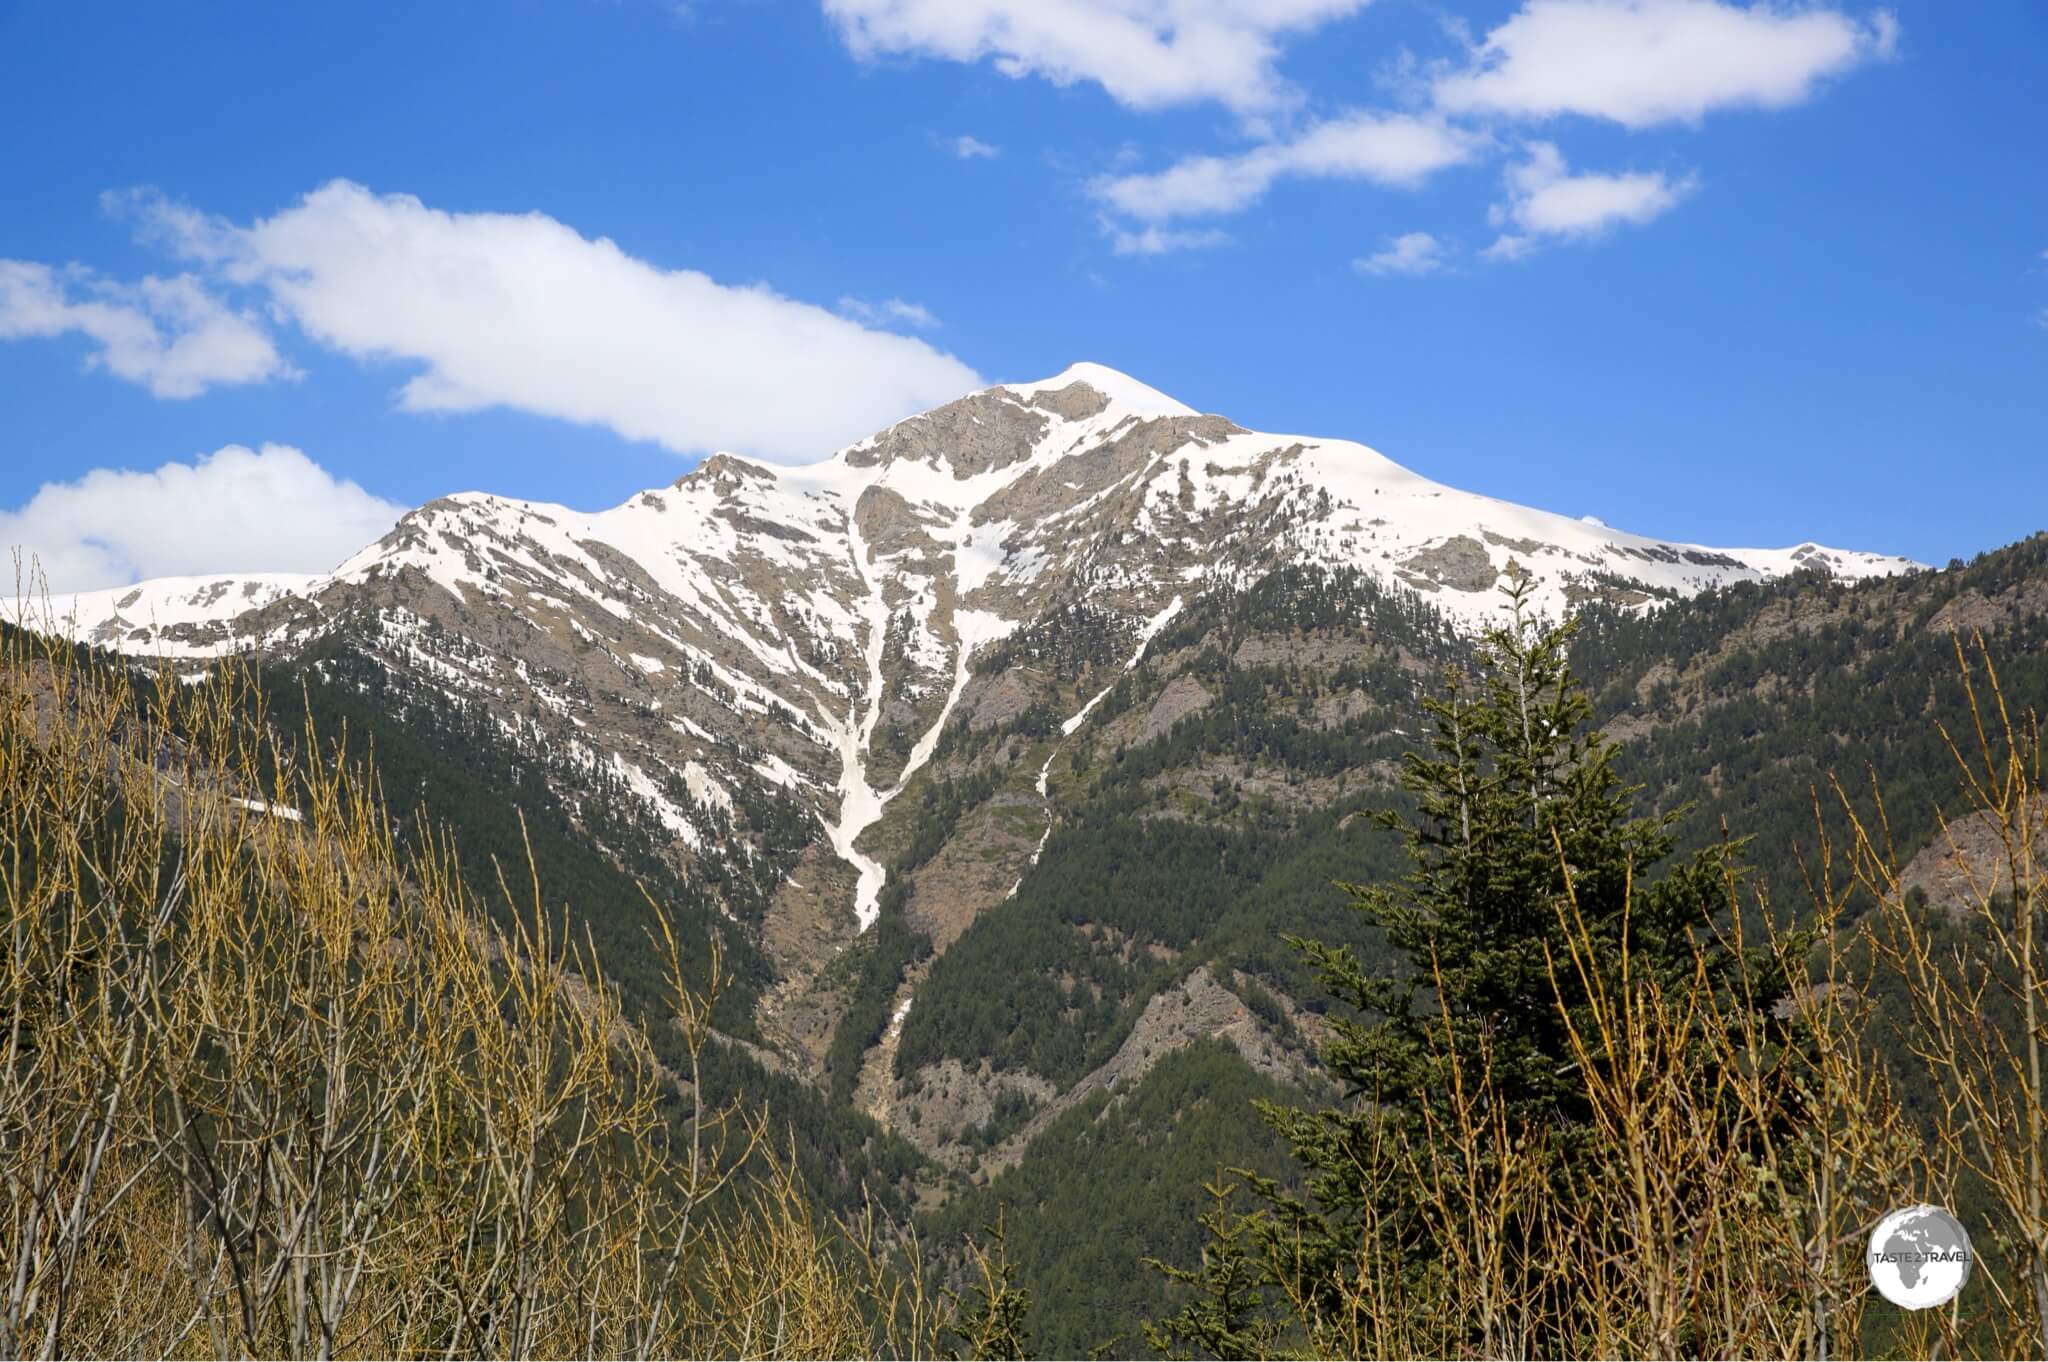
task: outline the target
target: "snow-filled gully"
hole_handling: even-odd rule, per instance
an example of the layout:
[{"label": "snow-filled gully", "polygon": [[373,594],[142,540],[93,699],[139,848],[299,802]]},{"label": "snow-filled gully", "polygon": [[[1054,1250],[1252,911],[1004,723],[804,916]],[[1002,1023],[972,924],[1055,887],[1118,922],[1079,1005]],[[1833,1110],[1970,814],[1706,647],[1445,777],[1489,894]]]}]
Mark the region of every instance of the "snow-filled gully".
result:
[{"label": "snow-filled gully", "polygon": [[879,862],[856,848],[859,835],[881,817],[886,801],[868,782],[865,756],[881,711],[883,688],[882,659],[889,615],[879,577],[869,573],[868,549],[849,506],[847,529],[854,571],[863,588],[861,610],[867,629],[865,652],[867,683],[865,690],[866,713],[860,713],[861,697],[850,697],[845,722],[836,725],[841,760],[839,817],[825,829],[836,854],[857,868],[856,915],[860,932],[864,932],[878,916],[878,900],[886,872]]},{"label": "snow-filled gully", "polygon": [[850,700],[845,722],[829,725],[836,731],[841,760],[839,817],[825,829],[835,852],[857,869],[855,912],[859,931],[864,933],[879,916],[879,896],[887,874],[882,865],[855,845],[862,833],[881,818],[887,806],[930,759],[971,674],[971,657],[977,645],[1007,632],[1009,625],[994,614],[955,607],[953,614],[955,642],[954,675],[942,708],[932,724],[915,742],[895,785],[886,791],[876,791],[868,780],[866,759],[880,715],[885,681],[881,665],[889,619],[880,573],[872,572],[868,546],[849,513],[848,532],[855,572],[862,584],[861,610],[867,631],[865,650],[867,680],[865,713],[860,711],[860,700]]}]

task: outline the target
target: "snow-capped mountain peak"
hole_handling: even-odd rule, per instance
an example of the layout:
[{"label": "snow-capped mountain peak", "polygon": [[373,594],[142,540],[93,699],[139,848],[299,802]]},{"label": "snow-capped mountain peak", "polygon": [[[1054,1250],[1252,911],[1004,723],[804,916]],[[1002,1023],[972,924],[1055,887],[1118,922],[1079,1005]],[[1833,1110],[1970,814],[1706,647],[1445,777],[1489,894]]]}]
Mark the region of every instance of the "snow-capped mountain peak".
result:
[{"label": "snow-capped mountain peak", "polygon": [[1071,365],[1054,377],[1037,382],[1001,385],[1002,389],[1027,402],[1042,393],[1056,393],[1079,384],[1098,392],[1118,411],[1144,416],[1166,417],[1199,415],[1194,409],[1126,374],[1097,363],[1082,361]]},{"label": "snow-capped mountain peak", "polygon": [[1557,613],[1593,597],[1635,606],[1810,566],[1851,578],[1912,568],[1905,560],[1817,547],[1723,550],[1656,540],[1442,486],[1355,442],[1249,431],[1100,365],[1081,363],[1041,382],[995,386],[909,418],[807,467],[777,468],[722,452],[673,482],[598,513],[469,492],[430,502],[327,575],[192,578],[84,594],[57,603],[82,639],[134,653],[203,657],[251,647],[289,654],[340,634],[381,663],[516,732],[543,730],[588,767],[624,783],[685,846],[699,846],[740,789],[778,789],[813,809],[834,849],[858,868],[857,914],[871,917],[882,870],[857,842],[933,750],[962,703],[977,648],[1075,605],[1125,623],[1134,649],[1147,626],[1217,586],[1244,585],[1290,564],[1354,569],[1410,589],[1463,628],[1493,618],[1505,579],[1531,577],[1538,606]]}]

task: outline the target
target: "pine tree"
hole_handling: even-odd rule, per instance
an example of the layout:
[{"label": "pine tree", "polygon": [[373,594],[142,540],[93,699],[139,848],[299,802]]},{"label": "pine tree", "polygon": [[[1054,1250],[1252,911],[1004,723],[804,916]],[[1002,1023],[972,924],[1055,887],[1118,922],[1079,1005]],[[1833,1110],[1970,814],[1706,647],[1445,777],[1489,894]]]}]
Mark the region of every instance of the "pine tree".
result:
[{"label": "pine tree", "polygon": [[[1383,816],[1408,837],[1412,870],[1392,886],[1343,885],[1351,907],[1383,934],[1402,965],[1396,972],[1368,974],[1350,948],[1288,938],[1317,968],[1330,994],[1354,1015],[1334,1017],[1322,1058],[1346,1092],[1343,1105],[1322,1109],[1262,1108],[1303,1170],[1299,1193],[1268,1179],[1246,1178],[1264,1207],[1250,1221],[1265,1238],[1269,1263],[1290,1263],[1284,1296],[1327,1321],[1355,1305],[1344,1293],[1360,1272],[1361,1225],[1369,1221],[1405,1247],[1442,1241],[1447,1227],[1406,1234],[1416,1217],[1442,1215],[1385,1172],[1388,1147],[1426,1143],[1476,1119],[1469,1092],[1453,1112],[1454,1075],[1486,1074],[1481,1123],[1501,1138],[1470,1143],[1449,1157],[1483,1165],[1520,1139],[1548,1143],[1554,1168],[1589,1174],[1572,1156],[1587,1143],[1588,1115],[1570,1041],[1571,1025],[1588,1034],[1584,985],[1566,943],[1567,923],[1589,968],[1618,974],[1626,938],[1630,970],[1673,980],[1703,968],[1712,981],[1732,981],[1738,961],[1723,930],[1738,847],[1728,843],[1673,862],[1675,812],[1640,817],[1614,768],[1615,744],[1590,726],[1590,705],[1567,660],[1575,625],[1531,618],[1525,581],[1507,588],[1512,620],[1484,635],[1472,674],[1448,673],[1443,694],[1428,701],[1432,750],[1407,757],[1401,782],[1417,803],[1411,817]],[[1782,982],[1754,956],[1744,1006],[1767,1009],[1783,996]]]},{"label": "pine tree", "polygon": [[1273,1306],[1265,1260],[1254,1251],[1255,1225],[1232,1212],[1230,1201],[1237,1188],[1219,1178],[1202,1188],[1214,1205],[1198,1219],[1208,1238],[1197,1269],[1185,1269],[1148,1257],[1144,1263],[1173,1282],[1192,1288],[1188,1302],[1173,1317],[1144,1325],[1145,1338],[1154,1349],[1169,1357],[1265,1357],[1280,1337],[1282,1326]]},{"label": "pine tree", "polygon": [[1021,1359],[1032,1355],[1025,1321],[1030,1305],[1030,1293],[1016,1285],[1017,1266],[1008,1257],[1002,1212],[999,1207],[996,1222],[984,1230],[993,1246],[991,1250],[970,1239],[966,1247],[971,1274],[969,1296],[949,1290],[945,1293],[955,1313],[948,1330],[960,1340],[957,1349],[949,1355],[957,1359]]}]

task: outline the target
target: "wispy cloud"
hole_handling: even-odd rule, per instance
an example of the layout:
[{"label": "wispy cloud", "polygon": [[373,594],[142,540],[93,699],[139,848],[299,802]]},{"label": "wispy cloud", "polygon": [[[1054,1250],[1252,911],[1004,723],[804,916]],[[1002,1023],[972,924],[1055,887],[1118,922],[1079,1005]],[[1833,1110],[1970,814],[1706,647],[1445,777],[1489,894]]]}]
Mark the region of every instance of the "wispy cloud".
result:
[{"label": "wispy cloud", "polygon": [[1114,254],[1128,256],[1156,256],[1178,251],[1213,247],[1227,244],[1231,239],[1227,233],[1218,229],[1172,230],[1153,225],[1135,231],[1106,223]]},{"label": "wispy cloud", "polygon": [[1298,104],[1301,92],[1277,71],[1283,39],[1361,11],[1370,0],[823,0],[823,9],[856,57],[908,55],[962,62],[992,61],[999,72],[1013,78],[1038,77],[1061,86],[1093,82],[1126,107],[1143,110],[1212,102],[1252,118]]},{"label": "wispy cloud", "polygon": [[1090,192],[1101,203],[1123,217],[1154,223],[1180,218],[1238,213],[1262,198],[1277,181],[1289,177],[1364,180],[1395,188],[1413,188],[1441,169],[1472,159],[1484,140],[1432,117],[1397,114],[1355,113],[1315,125],[1295,139],[1265,144],[1233,156],[1195,156],[1155,173],[1102,177],[1091,183]]},{"label": "wispy cloud", "polygon": [[843,314],[867,325],[880,327],[907,326],[919,329],[930,329],[940,325],[938,318],[925,306],[892,297],[878,304],[850,296],[841,296],[837,309]]},{"label": "wispy cloud", "polygon": [[1510,168],[1504,178],[1508,197],[1491,211],[1495,224],[1509,229],[1484,253],[1491,259],[1518,259],[1530,253],[1544,239],[1592,239],[1621,224],[1644,224],[1667,212],[1698,187],[1693,175],[1674,180],[1662,173],[1572,174],[1555,144],[1540,142],[1529,145],[1527,160]]},{"label": "wispy cloud", "polygon": [[950,144],[954,155],[961,159],[993,159],[1000,155],[1001,148],[970,135],[962,134],[952,140]]},{"label": "wispy cloud", "polygon": [[1395,275],[1420,276],[1439,272],[1448,266],[1446,245],[1432,234],[1424,231],[1412,231],[1388,239],[1383,249],[1371,255],[1354,260],[1353,265],[1359,272],[1377,276]]},{"label": "wispy cloud", "polygon": [[226,306],[189,273],[170,278],[147,277],[133,284],[112,281],[78,265],[59,269],[36,262],[0,259],[0,339],[52,338],[79,333],[96,343],[87,363],[168,399],[192,398],[217,385],[243,384],[298,376],[279,354],[263,326],[253,315]]}]

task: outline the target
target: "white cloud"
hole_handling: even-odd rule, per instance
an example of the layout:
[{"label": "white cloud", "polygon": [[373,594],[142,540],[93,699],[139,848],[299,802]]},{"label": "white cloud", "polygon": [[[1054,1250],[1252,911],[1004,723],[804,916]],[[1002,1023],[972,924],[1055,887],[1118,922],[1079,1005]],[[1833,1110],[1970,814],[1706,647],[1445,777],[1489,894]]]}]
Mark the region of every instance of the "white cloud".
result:
[{"label": "white cloud", "polygon": [[1000,155],[1000,148],[970,135],[963,134],[954,139],[951,144],[954,154],[961,159],[991,159]]},{"label": "white cloud", "polygon": [[1000,72],[1014,78],[1037,76],[1062,86],[1092,81],[1125,106],[1145,110],[1212,101],[1251,117],[1298,103],[1299,94],[1276,70],[1281,38],[1359,12],[1370,0],[823,0],[823,9],[857,57],[911,55],[963,62],[992,59]]},{"label": "white cloud", "polygon": [[1440,271],[1447,266],[1445,244],[1429,232],[1413,231],[1389,238],[1383,249],[1372,255],[1354,260],[1354,268],[1365,274],[1420,276]]},{"label": "white cloud", "polygon": [[1899,26],[1883,9],[1864,22],[1831,8],[1760,0],[1748,5],[1721,0],[1526,0],[1520,9],[1477,44],[1470,67],[1445,75],[1433,86],[1436,105],[1444,111],[1546,118],[1569,113],[1607,119],[1634,129],[1672,121],[1696,123],[1711,110],[1733,107],[1782,108],[1806,100],[1819,82],[1893,50]]},{"label": "white cloud", "polygon": [[456,413],[499,406],[599,426],[681,452],[726,448],[770,459],[808,460],[981,383],[969,366],[919,340],[872,330],[820,307],[783,297],[764,285],[727,285],[693,270],[668,270],[629,255],[608,239],[590,239],[544,214],[454,213],[432,209],[410,195],[378,195],[357,184],[335,180],[274,217],[240,228],[146,205],[154,230],[222,268],[231,279],[267,288],[276,305],[315,340],[360,359],[413,361],[426,366],[399,391],[403,408]]},{"label": "white cloud", "polygon": [[1293,141],[1268,143],[1234,156],[1192,156],[1160,172],[1099,178],[1090,186],[1094,197],[1121,215],[1145,222],[1162,222],[1181,217],[1216,216],[1242,211],[1263,196],[1277,180],[1288,177],[1366,180],[1390,187],[1411,188],[1438,170],[1472,159],[1484,141],[1435,119],[1401,114],[1356,113],[1315,125]]},{"label": "white cloud", "polygon": [[295,448],[267,443],[258,451],[232,444],[189,463],[169,462],[151,472],[99,468],[72,482],[44,484],[23,507],[0,511],[0,554],[19,552],[41,565],[53,595],[125,584],[146,578],[234,571],[325,571],[388,531],[407,508],[371,495],[353,481],[336,478]]},{"label": "white cloud", "polygon": [[1667,212],[1698,186],[1691,175],[1675,181],[1660,173],[1570,174],[1562,155],[1552,143],[1531,143],[1528,160],[1509,169],[1505,178],[1509,199],[1492,210],[1496,224],[1519,229],[1505,233],[1485,254],[1492,259],[1515,259],[1530,253],[1542,238],[1592,238],[1620,224],[1644,224]]},{"label": "white cloud", "polygon": [[76,332],[98,343],[87,363],[144,387],[159,398],[180,399],[196,396],[211,386],[295,377],[259,323],[249,314],[229,309],[188,274],[167,279],[148,277],[135,284],[120,284],[76,265],[62,270],[34,262],[0,259],[0,339],[52,338]]},{"label": "white cloud", "polygon": [[934,328],[940,325],[939,320],[926,306],[892,297],[878,304],[850,296],[843,296],[838,302],[838,310],[843,314],[870,326],[884,327],[899,325],[922,329]]},{"label": "white cloud", "polygon": [[1185,230],[1164,229],[1155,225],[1134,231],[1106,223],[1106,228],[1111,236],[1114,253],[1120,255],[1155,256],[1182,250],[1207,248],[1229,243],[1229,234],[1217,229]]}]

